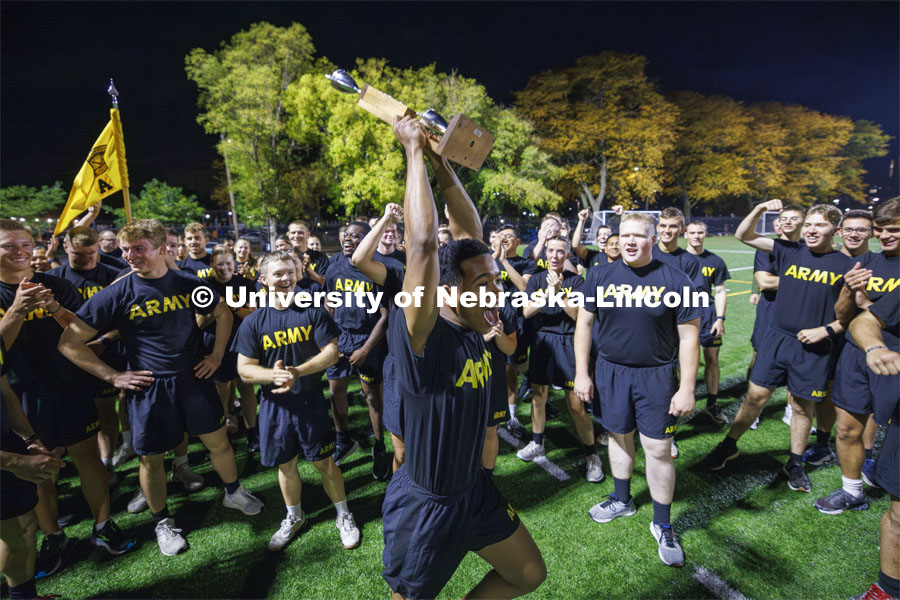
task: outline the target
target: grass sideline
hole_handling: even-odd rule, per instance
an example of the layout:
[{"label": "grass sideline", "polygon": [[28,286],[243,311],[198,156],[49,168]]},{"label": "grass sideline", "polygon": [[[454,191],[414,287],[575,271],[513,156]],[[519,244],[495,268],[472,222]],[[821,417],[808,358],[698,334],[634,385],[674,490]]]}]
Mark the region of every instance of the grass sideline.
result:
[{"label": "grass sideline", "polygon": [[[598,526],[586,511],[613,490],[606,449],[600,452],[607,478],[602,484],[585,483],[582,454],[559,391],[552,398],[564,416],[547,424],[547,456],[571,477],[561,483],[539,467],[518,461],[514,449],[503,441],[494,478],[540,546],[549,570],[546,582],[527,598],[537,599],[652,598],[733,598],[700,582],[712,574],[745,597],[758,599],[843,598],[864,592],[878,573],[878,523],[890,500],[884,492],[868,489],[870,510],[828,517],[815,510],[812,502],[842,484],[838,466],[810,469],[813,494],[791,492],[779,472],[786,457],[789,431],[781,421],[786,394],[780,389],[766,408],[758,431],[749,431],[740,442],[743,455],[720,474],[709,474],[699,464],[725,434],[700,413],[681,421],[677,437],[681,455],[676,461],[677,480],[672,519],[686,553],[686,567],[677,570],[660,564],[648,527],[652,514],[642,452],[638,450],[632,488],[639,509],[636,516]],[[311,464],[302,462],[303,506],[310,520],[301,533],[282,553],[267,552],[266,543],[285,513],[274,469],[263,468],[255,457],[248,456],[243,438],[233,440],[242,483],[267,503],[262,514],[251,518],[221,507],[222,488],[199,443],[191,444],[190,462],[207,480],[208,488],[189,495],[172,486],[169,506],[192,547],[177,557],[163,557],[157,549],[149,513],[130,515],[124,509],[137,485],[137,460],[118,468],[121,481],[113,492],[112,508],[117,524],[140,537],[139,549],[114,559],[88,545],[91,524],[71,465],[61,474],[60,501],[76,511],[76,523],[65,530],[71,538],[64,571],[38,583],[38,592],[70,598],[388,598],[391,592],[381,577],[382,533],[380,515],[385,485],[371,479],[370,440],[360,439],[364,447],[343,466],[350,506],[362,531],[362,545],[356,550],[342,550],[334,523],[334,511]],[[754,309],[748,302],[753,252],[731,237],[708,238],[707,248],[720,254],[732,270],[724,345],[721,351],[721,406],[732,417],[745,391]],[[488,571],[488,565],[470,553],[439,597],[460,598]],[[358,399],[351,405],[351,431],[360,432],[367,424],[367,412]],[[517,415],[529,427],[529,404],[520,403]],[[698,406],[704,407],[705,389],[701,378],[697,386]]]}]

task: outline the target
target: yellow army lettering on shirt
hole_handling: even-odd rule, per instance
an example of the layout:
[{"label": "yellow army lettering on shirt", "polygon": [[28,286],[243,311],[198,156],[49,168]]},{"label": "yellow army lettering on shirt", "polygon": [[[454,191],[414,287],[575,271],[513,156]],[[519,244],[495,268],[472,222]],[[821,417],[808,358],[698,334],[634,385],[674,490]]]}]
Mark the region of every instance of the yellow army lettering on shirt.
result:
[{"label": "yellow army lettering on shirt", "polygon": [[103,289],[104,286],[100,285],[93,285],[91,286],[87,286],[83,288],[77,288],[83,299],[86,300]]},{"label": "yellow army lettering on shirt", "polygon": [[168,312],[179,310],[191,309],[190,294],[179,294],[163,297],[162,301],[155,299],[146,300],[145,302],[131,305],[128,318],[133,321],[136,318],[148,318]]},{"label": "yellow army lettering on shirt", "polygon": [[341,279],[339,277],[335,282],[335,291],[364,292],[369,292],[373,290],[373,286],[372,282],[356,280],[348,278]]},{"label": "yellow army lettering on shirt", "polygon": [[540,258],[536,260],[536,264],[540,267],[545,269],[549,269],[549,265],[548,261],[542,258]]},{"label": "yellow army lettering on shirt", "polygon": [[306,326],[299,326],[284,330],[275,331],[270,334],[263,334],[262,341],[263,350],[272,349],[292,344],[309,340],[311,335],[312,325]]},{"label": "yellow army lettering on shirt", "polygon": [[833,285],[842,278],[843,274],[830,272],[830,271],[818,269],[811,269],[807,267],[799,267],[796,265],[790,265],[783,276],[792,277],[800,280],[821,283],[828,285]]},{"label": "yellow army lettering on shirt", "polygon": [[619,296],[626,297],[630,296],[634,298],[641,297],[656,297],[661,296],[666,289],[666,286],[648,286],[644,285],[634,286],[630,284],[622,284],[618,285],[610,284],[603,289],[602,298],[606,298],[610,296]]},{"label": "yellow army lettering on shirt", "polygon": [[900,278],[889,278],[887,279],[873,276],[869,278],[866,288],[867,291],[872,291],[880,293],[887,293],[891,292],[900,285]]},{"label": "yellow army lettering on shirt", "polygon": [[473,389],[486,386],[489,382],[488,378],[492,375],[491,358],[491,352],[486,350],[480,358],[468,358],[456,383],[456,387],[462,387],[466,384],[471,385]]},{"label": "yellow army lettering on shirt", "polygon": [[708,277],[712,277],[716,270],[716,267],[707,266],[703,266],[702,268],[702,272],[703,276]]},{"label": "yellow army lettering on shirt", "polygon": [[[43,308],[37,308],[28,313],[28,315],[22,321],[30,321],[36,319],[49,318],[53,318],[49,311]],[[6,309],[0,308],[0,319],[6,314]]]},{"label": "yellow army lettering on shirt", "polygon": [[[565,287],[557,289],[557,293],[563,293],[566,298],[572,293],[572,287]],[[543,296],[547,293],[545,289],[537,289],[531,294],[534,296]]]},{"label": "yellow army lettering on shirt", "polygon": [[202,269],[197,271],[196,276],[201,279],[209,278],[214,274],[214,270],[210,267]]}]

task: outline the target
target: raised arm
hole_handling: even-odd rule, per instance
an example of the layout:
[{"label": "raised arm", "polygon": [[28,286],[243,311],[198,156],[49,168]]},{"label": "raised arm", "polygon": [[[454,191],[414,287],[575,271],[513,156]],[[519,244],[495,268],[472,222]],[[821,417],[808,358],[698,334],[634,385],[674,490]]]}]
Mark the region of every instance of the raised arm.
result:
[{"label": "raised arm", "polygon": [[586,260],[588,249],[581,243],[586,222],[590,215],[590,209],[584,209],[578,213],[578,222],[573,233],[571,242],[574,253],[583,260]]},{"label": "raised arm", "polygon": [[483,238],[483,230],[481,220],[474,204],[446,158],[440,157],[426,146],[425,153],[432,165],[446,203],[449,226],[453,239],[461,239],[468,238],[480,240]]},{"label": "raised arm", "polygon": [[782,201],[778,199],[774,199],[760,204],[755,207],[748,216],[744,218],[738,227],[735,234],[738,240],[752,247],[772,254],[774,246],[774,239],[758,235],[755,231],[756,226],[763,213],[767,211],[780,211],[784,208]]},{"label": "raised arm", "polygon": [[385,208],[384,214],[366,236],[362,239],[351,257],[350,262],[377,285],[383,285],[386,279],[387,270],[384,264],[374,260],[374,254],[385,231],[391,225],[397,223],[401,220],[403,213],[402,207],[394,203],[389,203]]},{"label": "raised arm", "polygon": [[438,318],[437,293],[440,274],[438,255],[437,212],[429,183],[424,160],[425,135],[421,124],[414,118],[407,116],[394,122],[395,135],[405,149],[407,163],[407,172],[404,205],[404,220],[407,225],[406,235],[407,268],[403,283],[403,292],[414,293],[417,287],[422,289],[422,295],[418,296],[419,302],[414,302],[402,309],[406,320],[411,347],[415,353],[420,354]]}]

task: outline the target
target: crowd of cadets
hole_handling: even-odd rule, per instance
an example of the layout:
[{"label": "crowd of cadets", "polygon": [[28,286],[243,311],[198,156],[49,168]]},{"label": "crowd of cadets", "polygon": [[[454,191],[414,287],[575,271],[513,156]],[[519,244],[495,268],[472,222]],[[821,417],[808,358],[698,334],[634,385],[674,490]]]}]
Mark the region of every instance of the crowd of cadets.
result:
[{"label": "crowd of cadets", "polygon": [[[173,452],[172,479],[191,492],[208,483],[187,464],[187,440],[199,436],[224,487],[223,505],[254,516],[264,505],[239,483],[230,436],[244,426],[248,450],[266,467],[275,467],[287,514],[267,546],[281,551],[304,525],[298,457],[312,462],[333,505],[342,547],[358,547],[361,534],[349,510],[340,465],[360,449],[348,428],[349,382],[358,379],[369,416],[373,478],[389,482],[384,503],[384,577],[398,597],[435,597],[469,550],[493,565],[470,597],[514,597],[536,588],[547,575],[541,553],[491,478],[499,449],[498,426],[520,440],[517,457],[526,462],[545,460],[545,423],[559,414],[548,402],[550,386],[561,390],[585,455],[585,479],[595,484],[605,480],[597,445],[608,446],[613,492],[587,512],[599,524],[637,513],[630,489],[638,430],[654,512],[649,527],[665,565],[682,566],[685,555],[671,524],[678,420],[693,414],[699,358],[703,356],[707,420],[724,427],[730,419],[718,405],[719,353],[725,334],[727,266],[704,247],[707,226],[670,207],[654,218],[621,210],[617,232],[605,224],[594,229],[594,250],[582,244],[590,212],[582,210],[572,233],[559,213],[546,214],[535,239],[519,257],[520,233],[512,223],[494,227],[485,246],[481,221],[450,165],[426,149],[421,128],[407,117],[394,125],[409,162],[404,205],[389,204],[383,216],[341,228],[339,250],[328,257],[304,221],[292,221],[269,255],[255,257],[248,239],[224,239],[209,254],[207,230],[196,222],[177,232],[146,219],[98,233],[89,225],[96,210],[65,234],[62,254],[35,245],[31,233],[16,221],[0,220],[0,357],[2,361],[2,568],[14,599],[35,597],[34,581],[60,569],[65,547],[54,477],[68,453],[95,523],[89,541],[113,554],[127,553],[137,542],[111,519],[109,491],[119,467],[138,455],[140,487],[128,503],[128,512],[151,511],[160,552],[174,556],[188,545],[167,507],[165,456]],[[774,200],[758,205],[741,223],[736,237],[755,250],[756,313],[747,394],[722,441],[703,463],[717,472],[739,457],[738,439],[757,425],[761,411],[779,386],[788,393],[789,456],[782,470],[791,490],[812,491],[805,467],[835,460],[829,441],[834,427],[843,485],[813,504],[826,515],[869,507],[863,484],[889,491],[892,501],[881,525],[881,571],[865,599],[898,598],[900,542],[900,461],[897,300],[900,295],[900,200],[892,199],[874,210],[842,213],[828,204],[805,209]],[[231,308],[219,299],[242,290],[384,292],[384,303],[373,312],[357,305],[301,309],[286,301],[261,308]],[[532,300],[519,308],[438,308],[433,299],[438,286],[527,293]],[[642,290],[651,297],[682,288],[709,293],[709,307],[603,306],[601,301]],[[430,162],[445,201],[447,225],[439,225],[425,163]],[[589,298],[583,307],[548,307],[540,299],[578,292]],[[754,232],[764,211],[779,211],[777,240]],[[426,289],[422,306],[398,308],[392,298],[419,285]],[[201,308],[190,296],[201,282],[211,290],[212,302]],[[530,398],[530,433],[517,417],[517,404]],[[886,441],[874,459],[876,425],[887,425]],[[385,434],[392,436],[393,456],[386,452]],[[868,251],[873,234],[883,251]],[[44,534],[37,553],[35,527]],[[408,222],[405,243],[397,227]]]}]

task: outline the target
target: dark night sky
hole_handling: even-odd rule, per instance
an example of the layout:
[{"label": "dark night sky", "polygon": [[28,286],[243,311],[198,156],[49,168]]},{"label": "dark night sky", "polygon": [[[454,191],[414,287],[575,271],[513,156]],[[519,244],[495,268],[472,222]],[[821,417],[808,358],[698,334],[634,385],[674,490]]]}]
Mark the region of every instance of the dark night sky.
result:
[{"label": "dark night sky", "polygon": [[485,85],[492,98],[509,104],[531,75],[545,69],[570,65],[579,56],[607,50],[645,54],[649,60],[648,72],[663,90],[688,89],[707,94],[723,94],[748,103],[769,100],[800,104],[825,112],[876,121],[893,137],[890,156],[868,162],[870,183],[886,184],[889,158],[898,154],[898,74],[900,70],[900,3],[888,2],[703,3],[699,2],[535,3],[324,3],[177,2],[67,3],[4,1],[0,6],[0,187],[15,184],[41,185],[61,180],[68,189],[88,150],[108,118],[107,80],[112,75],[119,89],[132,188],[155,176],[205,197],[211,187],[209,166],[216,157],[213,137],[205,135],[196,121],[196,87],[185,78],[183,57],[195,46],[210,51],[252,22],[265,20],[281,26],[297,20],[308,28],[318,53],[349,69],[359,56],[383,56],[396,66],[423,66],[434,61],[442,72],[455,68]]}]

